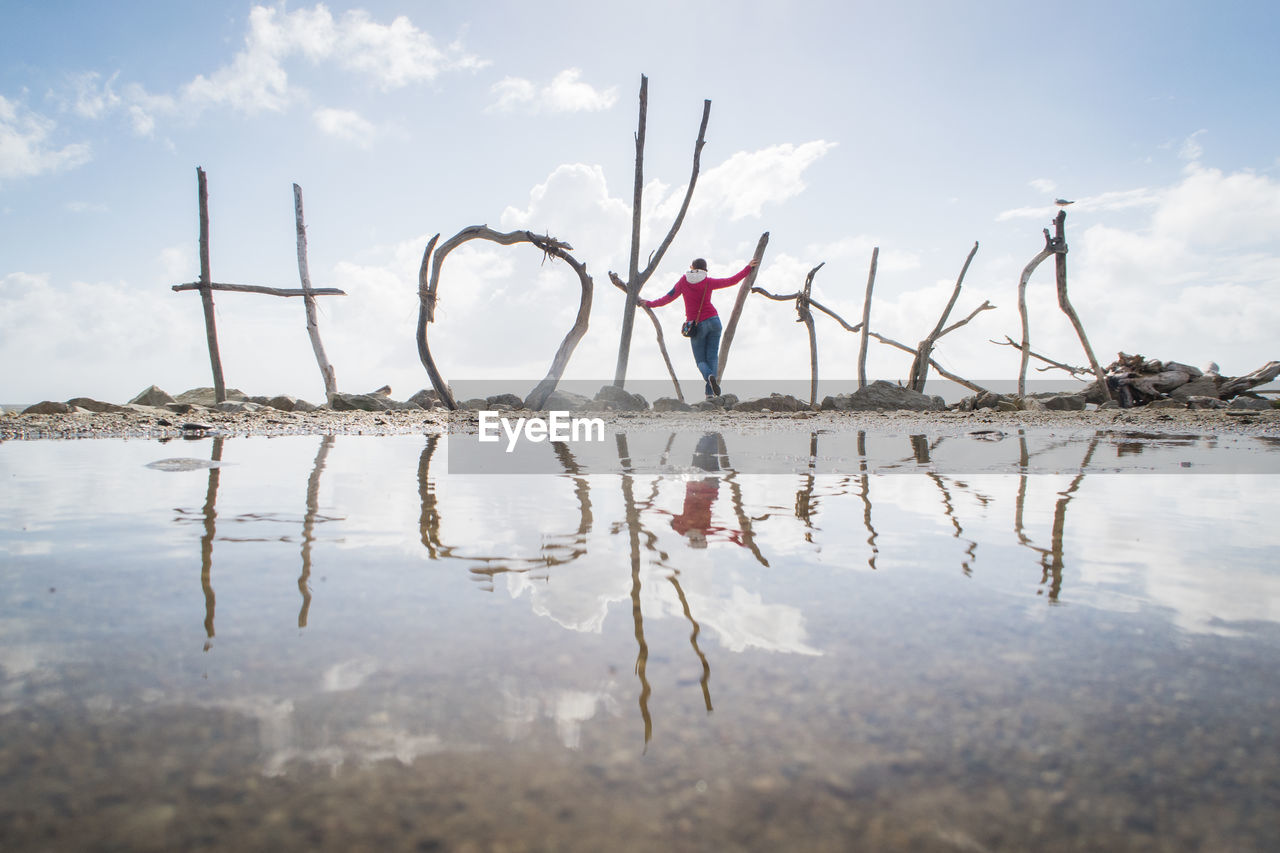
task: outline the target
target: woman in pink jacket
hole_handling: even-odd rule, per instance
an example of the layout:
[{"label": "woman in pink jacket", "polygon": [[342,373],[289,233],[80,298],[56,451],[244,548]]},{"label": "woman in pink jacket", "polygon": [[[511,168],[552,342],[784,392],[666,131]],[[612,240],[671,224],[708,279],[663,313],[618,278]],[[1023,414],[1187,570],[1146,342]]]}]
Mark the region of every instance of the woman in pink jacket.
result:
[{"label": "woman in pink jacket", "polygon": [[754,259],[732,277],[721,279],[708,277],[706,261],[700,257],[691,263],[690,268],[667,294],[655,300],[641,300],[641,304],[650,308],[660,307],[673,301],[677,295],[683,296],[686,320],[697,324],[690,340],[696,365],[705,382],[705,392],[707,399],[719,396],[721,392],[717,377],[718,369],[718,351],[722,330],[720,318],[710,299],[711,290],[729,287],[742,281],[758,262]]}]

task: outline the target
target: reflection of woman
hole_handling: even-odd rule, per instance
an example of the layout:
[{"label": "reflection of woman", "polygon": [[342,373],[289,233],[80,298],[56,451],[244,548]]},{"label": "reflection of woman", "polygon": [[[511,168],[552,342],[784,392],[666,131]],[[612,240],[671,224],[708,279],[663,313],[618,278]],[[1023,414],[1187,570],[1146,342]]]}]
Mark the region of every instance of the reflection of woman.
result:
[{"label": "reflection of woman", "polygon": [[694,333],[690,338],[695,363],[705,382],[705,393],[708,399],[721,394],[718,378],[718,352],[722,328],[719,316],[710,299],[710,291],[731,286],[741,281],[758,262],[754,258],[740,271],[731,277],[722,279],[708,278],[706,260],[699,258],[692,261],[690,269],[667,294],[655,300],[642,300],[640,304],[650,308],[659,307],[670,303],[678,295],[683,297],[686,320],[697,323]]},{"label": "reflection of woman", "polygon": [[740,531],[712,524],[712,507],[718,495],[719,487],[720,456],[722,437],[715,433],[709,433],[700,438],[694,452],[692,462],[693,466],[713,475],[687,481],[685,498],[681,514],[672,516],[671,525],[678,533],[688,538],[690,546],[696,548],[706,548],[710,535],[725,534],[725,538],[739,545],[743,544]]}]

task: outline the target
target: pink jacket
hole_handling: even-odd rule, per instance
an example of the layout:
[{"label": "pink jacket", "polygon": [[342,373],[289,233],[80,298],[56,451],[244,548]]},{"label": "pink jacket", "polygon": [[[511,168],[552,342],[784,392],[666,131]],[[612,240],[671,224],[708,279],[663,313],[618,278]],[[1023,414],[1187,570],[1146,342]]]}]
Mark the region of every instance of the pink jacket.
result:
[{"label": "pink jacket", "polygon": [[[750,263],[739,272],[730,278],[718,279],[705,276],[697,277],[697,281],[690,281],[690,275],[697,271],[686,273],[667,294],[655,300],[642,300],[641,304],[649,308],[661,307],[673,301],[677,295],[683,296],[685,309],[686,319],[700,321],[719,315],[712,303],[708,291],[729,287],[742,281],[751,270]],[[699,316],[694,316],[698,311],[700,305],[702,309]]]}]

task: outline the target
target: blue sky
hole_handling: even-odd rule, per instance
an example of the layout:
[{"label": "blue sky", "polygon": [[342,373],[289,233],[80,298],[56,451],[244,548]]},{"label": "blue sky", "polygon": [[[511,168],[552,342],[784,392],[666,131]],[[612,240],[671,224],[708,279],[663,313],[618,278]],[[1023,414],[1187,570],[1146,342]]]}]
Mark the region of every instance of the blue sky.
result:
[{"label": "blue sky", "polygon": [[[682,198],[704,97],[713,101],[701,176],[689,218],[644,295],[661,296],[694,256],[706,256],[715,276],[739,269],[763,231],[772,233],[759,284],[788,293],[820,262],[813,294],[852,321],[859,314],[872,246],[881,247],[872,329],[911,344],[931,329],[973,241],[981,244],[955,312],[960,317],[987,298],[998,307],[941,342],[938,360],[977,381],[1016,377],[1018,353],[987,342],[1018,333],[1016,282],[1055,212],[1054,197],[1069,196],[1070,294],[1104,364],[1120,349],[1244,373],[1275,357],[1280,313],[1280,143],[1275,106],[1280,64],[1273,58],[1280,13],[1271,3],[1078,3],[1063,8],[1021,3],[517,3],[211,4],[0,3],[0,402],[87,396],[122,401],[153,382],[173,391],[211,383],[198,297],[168,287],[198,276],[195,166],[209,171],[214,279],[297,287],[292,183],[305,191],[312,283],[345,288],[349,296],[322,300],[320,330],[343,390],[392,385],[400,398],[429,384],[414,349],[417,268],[427,239],[475,224],[548,232],[571,243],[596,280],[591,326],[566,375],[611,380],[623,303],[606,274],[627,267],[637,87],[649,75],[644,256],[657,246]],[[471,243],[446,265],[431,346],[448,378],[540,379],[576,310],[577,278],[530,248]],[[218,324],[227,383],[250,392],[324,396],[297,300],[218,293]],[[808,342],[789,305],[752,298],[741,323],[726,387],[736,378],[808,378]],[[1050,264],[1031,280],[1034,348],[1074,364],[1085,360],[1054,296]],[[857,338],[818,317],[823,394],[847,389],[856,372]],[[629,377],[665,376],[647,320],[638,324]],[[679,374],[695,378],[674,305],[661,313]],[[869,372],[893,380],[907,373],[907,356],[873,343]]]}]

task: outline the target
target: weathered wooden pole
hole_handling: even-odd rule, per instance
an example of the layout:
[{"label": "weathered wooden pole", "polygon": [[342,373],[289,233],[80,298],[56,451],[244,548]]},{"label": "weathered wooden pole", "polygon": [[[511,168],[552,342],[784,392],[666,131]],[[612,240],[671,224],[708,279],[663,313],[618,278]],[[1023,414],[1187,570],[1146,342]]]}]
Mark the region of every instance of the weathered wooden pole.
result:
[{"label": "weathered wooden pole", "polygon": [[[642,75],[639,124],[636,140],[636,157],[631,246],[628,280],[624,287],[626,299],[618,359],[614,384],[619,387],[623,386],[629,358],[630,343],[633,331],[635,310],[642,289],[662,261],[680,228],[689,208],[700,171],[700,155],[704,146],[711,105],[711,100],[704,100],[701,122],[695,143],[691,172],[682,204],[668,232],[656,250],[650,254],[648,262],[644,269],[639,269],[639,244],[643,187],[643,156],[647,111],[647,78]],[[650,311],[650,317],[657,326],[657,320]],[[616,278],[615,273],[609,272],[611,279]]]},{"label": "weathered wooden pole", "polygon": [[1104,371],[1100,366],[1093,352],[1081,322],[1070,302],[1067,293],[1067,278],[1066,257],[1068,249],[1065,237],[1065,226],[1066,210],[1060,210],[1054,221],[1055,227],[1054,250],[1056,255],[1055,266],[1057,294],[1060,307],[1070,320],[1080,340],[1092,370],[1097,380],[1101,395],[1106,401],[1111,399]]},{"label": "weathered wooden pole", "polygon": [[876,274],[878,259],[878,246],[873,248],[868,279],[865,294],[862,320],[860,325],[861,331],[858,365],[859,388],[865,387],[867,383],[866,368],[866,359],[868,347],[869,329],[869,322],[874,282]]},{"label": "weathered wooden pole", "polygon": [[208,346],[214,383],[215,403],[225,402],[226,397],[225,387],[218,345],[211,285],[212,284],[210,260],[208,199],[206,174],[201,167],[197,167],[199,215],[200,289],[206,329]]},{"label": "weathered wooden pole", "polygon": [[320,338],[316,316],[316,304],[310,281],[307,257],[307,248],[301,188],[296,182],[293,186],[297,237],[297,251],[299,271],[302,286],[307,330],[322,376],[327,400],[331,402],[337,392],[335,373],[327,358]]},{"label": "weathered wooden pole", "polygon": [[1032,259],[1027,265],[1020,276],[1018,294],[1018,305],[1022,328],[1021,356],[1018,383],[1018,396],[1024,396],[1026,375],[1031,351],[1028,310],[1026,300],[1026,290],[1029,279],[1036,268],[1054,252],[1047,228],[1044,233],[1046,244],[1045,248]]},{"label": "weathered wooden pole", "polygon": [[769,232],[764,232],[760,238],[753,256],[755,264],[739,287],[729,321],[724,329],[718,356],[718,378],[722,379],[726,369],[729,350],[747,297],[751,290],[760,268],[760,263],[769,239]]},{"label": "weathered wooden pole", "polygon": [[808,333],[811,367],[811,387],[809,404],[812,409],[816,406],[816,398],[818,383],[818,364],[815,325],[809,305],[813,280],[816,274],[826,263],[822,262],[811,270],[807,276],[803,289],[797,300],[797,311],[800,319],[805,325]]},{"label": "weathered wooden pole", "polygon": [[639,246],[641,225],[643,186],[643,157],[645,141],[647,113],[647,76],[642,75],[639,97],[639,110],[638,129],[634,140],[636,148],[633,194],[632,227],[626,298],[614,384],[620,387],[624,385],[633,330],[635,310],[638,302],[640,286],[639,273]]}]

